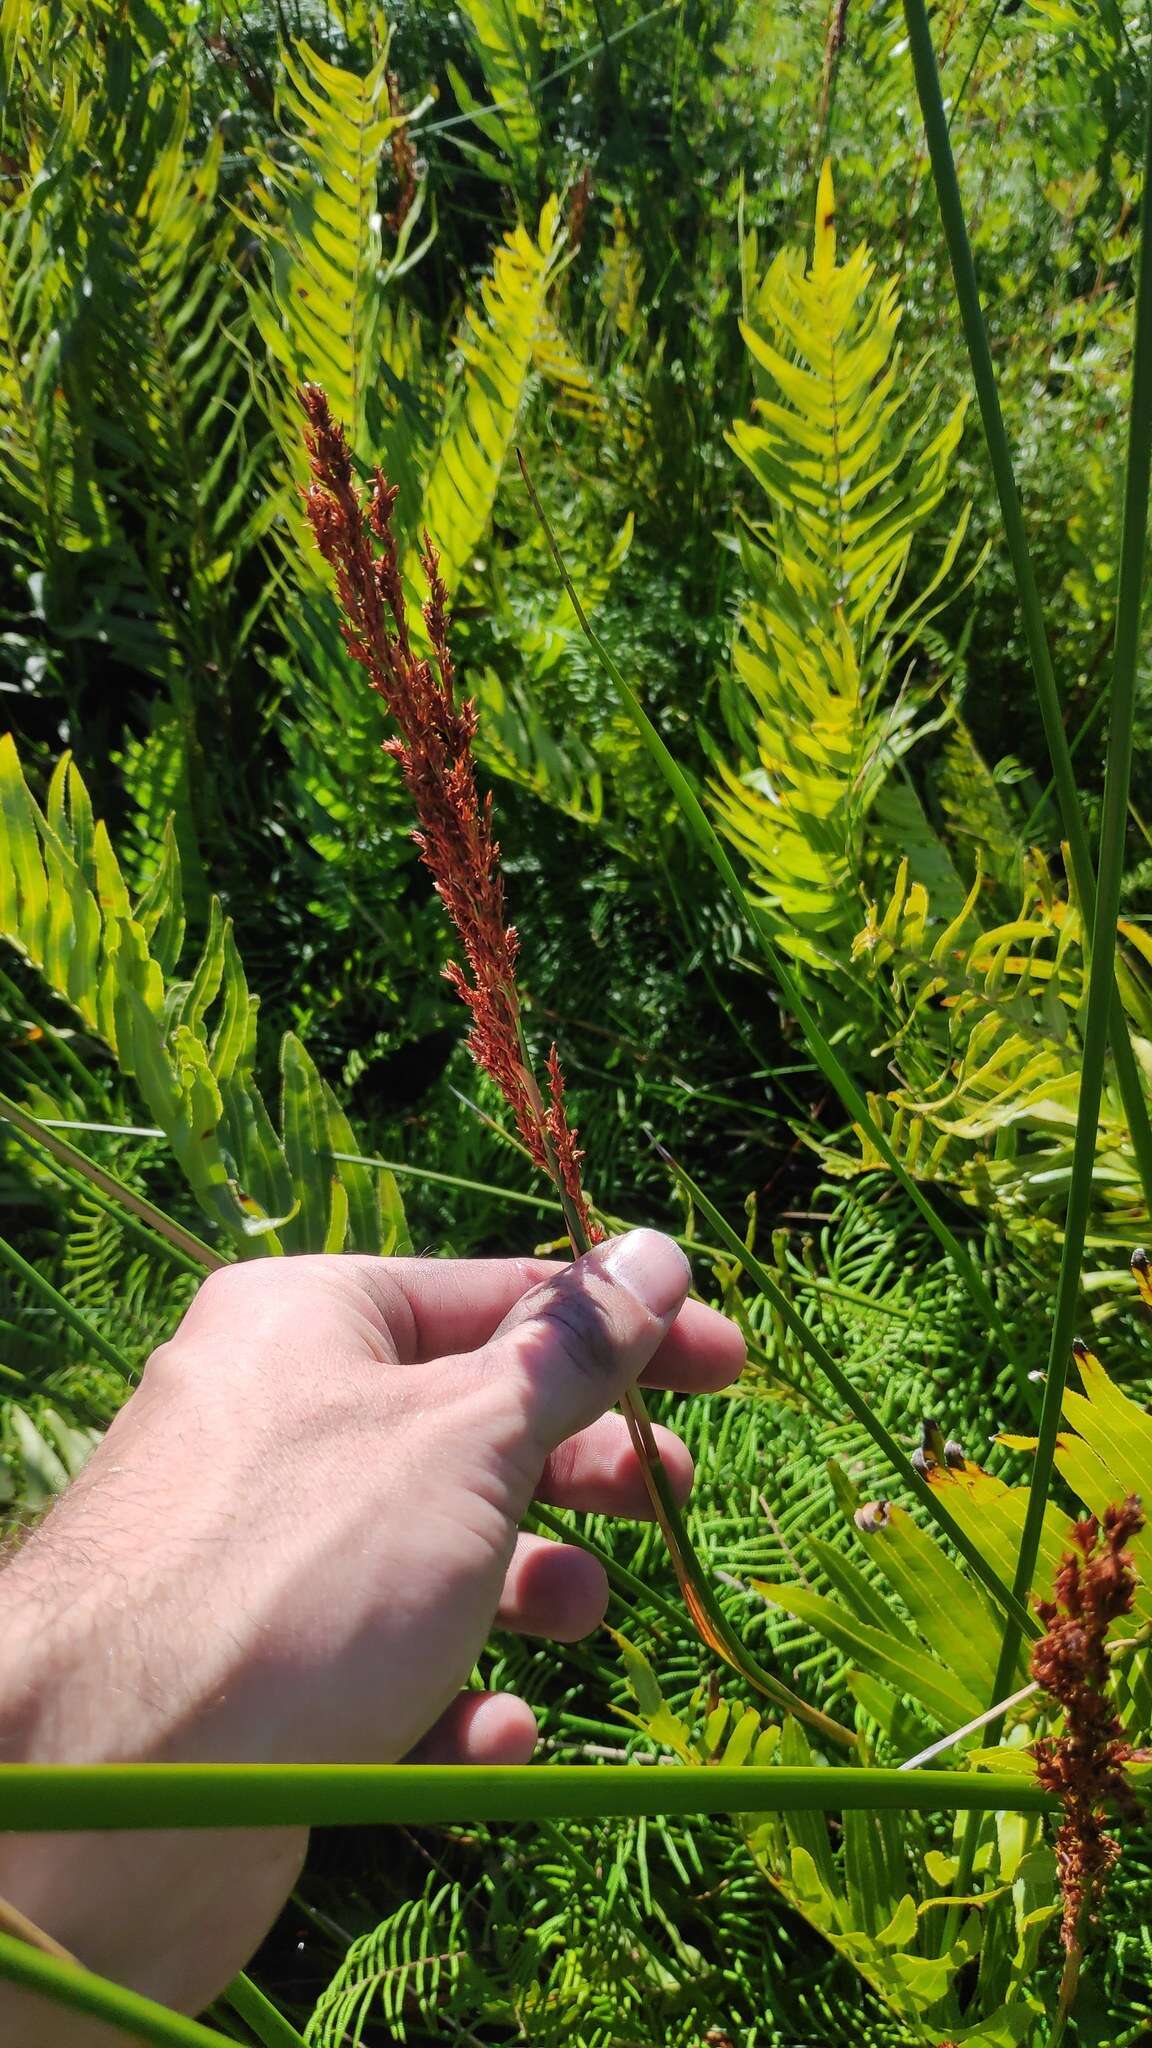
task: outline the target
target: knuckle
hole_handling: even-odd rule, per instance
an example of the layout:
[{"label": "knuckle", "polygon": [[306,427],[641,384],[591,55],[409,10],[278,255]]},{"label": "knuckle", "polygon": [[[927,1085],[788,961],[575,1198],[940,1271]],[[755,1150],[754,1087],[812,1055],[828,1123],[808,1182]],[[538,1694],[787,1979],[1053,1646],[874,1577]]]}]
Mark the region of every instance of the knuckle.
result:
[{"label": "knuckle", "polygon": [[539,1320],[547,1334],[567,1363],[594,1378],[613,1377],[617,1364],[617,1348],[608,1318],[601,1307],[588,1292],[558,1287],[540,1310]]}]

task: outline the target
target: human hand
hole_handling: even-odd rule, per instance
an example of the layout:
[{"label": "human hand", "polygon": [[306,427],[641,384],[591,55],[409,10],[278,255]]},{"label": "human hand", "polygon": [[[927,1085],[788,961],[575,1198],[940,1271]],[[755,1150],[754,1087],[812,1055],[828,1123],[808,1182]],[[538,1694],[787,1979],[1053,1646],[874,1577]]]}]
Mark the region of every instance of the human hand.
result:
[{"label": "human hand", "polygon": [[[491,1625],[568,1640],[597,1626],[608,1599],[602,1568],[583,1551],[518,1532],[532,1498],[599,1513],[646,1516],[648,1497],[623,1417],[607,1413],[634,1382],[701,1392],[729,1385],[744,1360],[740,1333],[715,1312],[687,1300],[688,1265],[671,1240],[638,1230],[565,1267],[532,1260],[450,1262],[330,1256],[254,1262],[212,1276],[63,1501],[0,1577],[0,1622],[8,1652],[0,1685],[0,1759],[7,1761],[527,1761],[535,1722],[523,1701],[462,1691]],[[284,1832],[0,1838],[0,1892],[93,1967],[192,2012],[205,2006],[251,1954],[297,1878],[307,1837]],[[29,2048],[101,2048],[115,2037],[20,1996],[21,2036]],[[692,1464],[678,1438],[655,1432],[675,1492],[688,1494]]]}]

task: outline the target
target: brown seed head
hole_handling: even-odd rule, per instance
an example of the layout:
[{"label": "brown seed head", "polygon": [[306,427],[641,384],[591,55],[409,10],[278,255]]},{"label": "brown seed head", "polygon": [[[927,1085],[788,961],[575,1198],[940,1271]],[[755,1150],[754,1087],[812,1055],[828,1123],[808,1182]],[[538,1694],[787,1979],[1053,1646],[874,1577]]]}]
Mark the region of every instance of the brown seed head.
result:
[{"label": "brown seed head", "polygon": [[1120,1849],[1104,1823],[1108,1803],[1130,1818],[1137,1809],[1123,1768],[1133,1754],[1106,1692],[1109,1670],[1106,1641],[1112,1622],[1131,1611],[1137,1581],[1132,1559],[1124,1546],[1145,1524],[1140,1502],[1132,1495],[1120,1504],[1107,1507],[1103,1519],[1103,1545],[1098,1549],[1101,1526],[1092,1515],[1072,1526],[1072,1548],[1063,1558],[1056,1574],[1053,1600],[1035,1602],[1046,1632],[1032,1652],[1031,1675],[1064,1709],[1064,1727],[1059,1739],[1041,1738],[1033,1747],[1039,1781],[1062,1800],[1064,1817],[1055,1841],[1064,1905],[1061,1935],[1068,1950],[1077,1944],[1084,1909],[1095,1905]]},{"label": "brown seed head", "polygon": [[397,492],[377,470],[366,517],[343,430],[332,418],[325,392],[310,384],[299,395],[310,425],[306,437],[313,478],[304,500],[319,551],[334,573],[345,643],[390,714],[398,734],[383,743],[400,767],[418,818],[414,839],[461,941],[464,960],[447,965],[445,975],[472,1014],[469,1047],[478,1064],[495,1079],[512,1111],[520,1134],[536,1164],[548,1172],[592,1234],[579,1174],[580,1155],[565,1115],[562,1081],[554,1047],[549,1062],[549,1105],[545,1107],[525,1062],[516,979],[516,930],[506,921],[499,851],[491,823],[491,796],[479,797],[473,751],[477,712],[471,700],[458,701],[448,635],[447,593],[435,548],[426,532],[420,557],[429,593],[422,611],[431,655],[418,654],[412,643],[393,519]]}]

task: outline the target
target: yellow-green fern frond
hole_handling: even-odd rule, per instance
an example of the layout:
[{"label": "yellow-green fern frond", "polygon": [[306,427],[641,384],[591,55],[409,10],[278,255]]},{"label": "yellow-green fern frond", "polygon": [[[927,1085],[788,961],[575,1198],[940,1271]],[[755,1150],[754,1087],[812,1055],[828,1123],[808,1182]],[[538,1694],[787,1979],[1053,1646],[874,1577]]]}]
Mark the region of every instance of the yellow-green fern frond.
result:
[{"label": "yellow-green fern frond", "polygon": [[269,274],[253,291],[253,312],[271,361],[278,369],[276,422],[282,447],[297,482],[303,476],[304,460],[293,396],[301,381],[323,385],[356,453],[364,459],[388,460],[387,362],[381,362],[382,318],[387,283],[420,252],[412,248],[420,203],[409,211],[392,249],[385,250],[380,187],[386,148],[394,132],[423,108],[393,115],[389,107],[386,48],[363,77],[328,62],[301,40],[284,58],[285,75],[276,105],[282,146],[261,151],[258,158],[268,197],[267,217],[251,222],[269,252]]},{"label": "yellow-green fern frond", "polygon": [[[896,1815],[845,1813],[843,1846],[839,1853],[824,1825],[808,1814],[742,1816],[739,1825],[755,1864],[789,1906],[851,1963],[910,2030],[906,2038],[927,2044],[938,2036],[925,2017],[945,1994],[955,1970],[973,1953],[966,1938],[941,1956],[908,1888],[907,1852]],[[694,1722],[673,1711],[650,1662],[633,1644],[618,1638],[636,1711],[625,1714],[662,1753],[694,1766],[804,1768],[814,1760],[808,1741],[795,1719],[786,1718],[782,1727],[764,1722],[756,1711],[723,1701],[700,1704]],[[904,1693],[912,1691],[908,1672],[938,1673],[941,1702],[959,1690],[943,1662],[913,1648],[906,1630],[895,1646],[888,1673]],[[826,1622],[834,1605],[805,1589],[788,1588],[788,1598],[801,1607],[804,1593]],[[878,1628],[863,1626],[857,1615],[849,1655],[858,1663],[862,1640],[881,1637]],[[871,1622],[878,1602],[865,1583],[867,1621]]]},{"label": "yellow-green fern frond", "polygon": [[[921,736],[925,686],[913,680],[916,635],[934,615],[968,523],[962,514],[933,576],[910,602],[901,593],[913,538],[942,497],[964,416],[960,405],[934,434],[920,418],[904,423],[910,392],[897,339],[900,311],[894,284],[878,280],[866,247],[838,258],[832,176],[826,164],[819,183],[813,251],[782,250],[753,291],[742,327],[757,385],[752,418],[733,427],[728,443],[767,497],[765,512],[749,514],[741,548],[749,585],[723,704],[734,746],[725,756],[714,750],[716,804],[723,827],[744,855],[760,891],[788,919],[797,955],[827,969],[842,965],[859,913],[866,864],[900,841],[877,808],[900,760]],[[909,785],[901,793],[902,826],[939,870],[943,856]]]},{"label": "yellow-green fern frond", "polygon": [[604,317],[609,332],[615,331],[626,343],[631,339],[638,325],[640,292],[643,280],[643,258],[631,238],[623,210],[618,206],[613,209],[613,236],[602,257],[602,298]]},{"label": "yellow-green fern frond", "polygon": [[475,129],[510,160],[516,169],[527,177],[534,168],[541,144],[541,125],[535,95],[541,70],[543,14],[542,0],[466,0],[460,9],[482,70],[489,98],[488,107],[477,102],[454,65],[447,67],[461,110],[472,115]]},{"label": "yellow-green fern frond", "polygon": [[[874,905],[852,948],[857,967],[881,985],[893,1027],[888,1047],[899,1082],[873,1110],[911,1173],[951,1181],[970,1201],[984,1201],[993,1190],[1009,1223],[1017,1213],[1030,1229],[1049,1200],[1057,1217],[1070,1173],[1080,1085],[1080,1019],[1087,985],[1082,926],[1078,910],[1056,890],[1042,860],[1028,860],[1017,914],[985,924],[980,917],[983,878],[978,871],[966,899],[950,919],[933,914],[928,893],[901,862],[891,896],[882,910]],[[1143,1205],[1124,1112],[1112,1080],[1104,1090],[1096,1154],[1097,1236],[1132,1245],[1143,1227]],[[1122,985],[1135,1011],[1141,995],[1130,976]],[[880,1164],[865,1144],[864,1165]]]},{"label": "yellow-green fern frond", "polygon": [[433,459],[421,520],[441,553],[441,570],[450,593],[455,591],[487,527],[503,468],[510,451],[528,390],[536,352],[547,333],[547,297],[563,247],[564,233],[558,199],[552,197],[544,205],[535,237],[520,225],[506,235],[496,250],[491,274],[480,287],[479,305],[470,310],[458,343],[463,372],[457,397]]}]

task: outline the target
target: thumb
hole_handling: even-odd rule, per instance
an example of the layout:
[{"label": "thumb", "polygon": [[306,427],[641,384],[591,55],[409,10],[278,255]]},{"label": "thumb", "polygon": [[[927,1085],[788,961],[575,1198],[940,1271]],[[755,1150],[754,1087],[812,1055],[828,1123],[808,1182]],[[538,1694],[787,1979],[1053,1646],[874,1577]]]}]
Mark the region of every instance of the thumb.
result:
[{"label": "thumb", "polygon": [[527,1423],[545,1455],[614,1406],[652,1359],[686,1299],[692,1276],[687,1259],[672,1239],[649,1229],[637,1229],[597,1247],[522,1298],[484,1349],[485,1363],[503,1379],[519,1379]]}]

